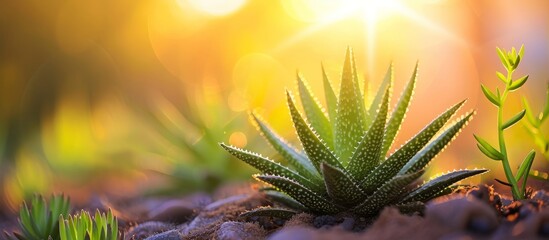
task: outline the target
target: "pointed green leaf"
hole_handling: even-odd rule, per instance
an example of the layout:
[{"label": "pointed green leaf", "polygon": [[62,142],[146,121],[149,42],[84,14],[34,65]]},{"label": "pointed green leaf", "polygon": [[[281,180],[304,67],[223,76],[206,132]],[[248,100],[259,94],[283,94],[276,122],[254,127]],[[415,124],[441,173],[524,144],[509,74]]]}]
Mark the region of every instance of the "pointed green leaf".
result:
[{"label": "pointed green leaf", "polygon": [[380,157],[380,152],[382,147],[388,107],[389,90],[386,90],[383,100],[376,117],[369,130],[365,134],[353,155],[350,162],[346,168],[355,179],[360,180],[364,179],[379,163]]},{"label": "pointed green leaf", "polygon": [[298,74],[297,78],[298,86],[299,93],[303,108],[308,121],[319,136],[325,143],[330,149],[334,149],[333,142],[333,131],[327,116],[326,115],[324,110],[318,101],[311,92],[308,85],[302,77]]},{"label": "pointed green leaf", "polygon": [[481,88],[483,92],[487,99],[495,105],[498,106],[500,106],[499,94],[498,92],[498,96],[495,95],[488,89],[482,84],[481,83]]},{"label": "pointed green leaf", "polygon": [[517,114],[510,119],[501,126],[501,130],[504,130],[510,127],[519,121],[523,118],[525,114],[525,110],[523,110]]},{"label": "pointed green leaf", "polygon": [[418,69],[419,63],[416,63],[412,76],[405,89],[400,97],[395,109],[394,110],[388,123],[383,141],[383,147],[381,152],[380,157],[384,159],[389,149],[393,143],[395,138],[397,134],[400,129],[402,122],[408,110],[412,96],[413,95],[417,79]]},{"label": "pointed green leaf", "polygon": [[538,118],[534,116],[534,114],[526,97],[524,97],[522,98],[523,106],[525,109],[526,113],[526,117],[529,123],[535,128],[540,128],[538,127],[542,124],[541,123]]},{"label": "pointed green leaf", "polygon": [[366,196],[360,187],[356,185],[356,181],[354,181],[350,175],[343,170],[337,168],[323,162],[321,167],[325,182],[328,195],[336,202],[342,204],[346,206],[352,206],[365,198]]},{"label": "pointed green leaf", "polygon": [[518,55],[520,58],[523,58],[524,52],[524,44],[522,44],[520,49]]},{"label": "pointed green leaf", "polygon": [[402,203],[413,202],[418,201],[425,202],[431,199],[435,196],[441,191],[445,189],[449,186],[463,179],[479,174],[486,172],[488,170],[482,169],[477,170],[466,170],[454,171],[435,178],[420,186],[413,191],[400,201]]},{"label": "pointed green leaf", "polygon": [[351,64],[353,73],[352,72],[353,78],[353,88],[355,92],[355,96],[357,96],[358,105],[359,109],[358,113],[360,120],[362,118],[365,129],[369,126],[365,123],[369,122],[366,120],[371,118],[370,117],[366,111],[364,97],[362,94],[363,93],[360,88],[359,83],[358,76],[358,72],[356,68],[355,58],[354,57],[354,53],[350,47]]},{"label": "pointed green leaf", "polygon": [[356,212],[362,215],[370,216],[375,215],[385,206],[394,202],[395,198],[402,194],[403,189],[408,185],[420,177],[424,172],[423,170],[412,173],[401,175],[396,176],[389,181],[384,184],[377,190],[371,195],[362,203],[353,209]]},{"label": "pointed green leaf", "polygon": [[323,187],[318,185],[310,180],[295,172],[273,161],[258,154],[254,153],[221,143],[220,145],[228,152],[232,155],[248,164],[262,172],[266,174],[278,175],[290,178],[307,187],[316,191],[322,191]]},{"label": "pointed green leaf", "polygon": [[497,74],[498,80],[499,78],[502,82],[507,83],[507,79],[506,76],[502,73],[498,71],[496,71],[496,76]]},{"label": "pointed green leaf", "polygon": [[391,63],[387,70],[383,80],[380,85],[376,92],[376,95],[370,106],[369,111],[369,115],[371,116],[375,116],[378,106],[380,106],[385,92],[388,88],[389,90],[389,99],[391,99],[393,85],[394,77],[394,69],[392,61]]},{"label": "pointed green leaf", "polygon": [[307,155],[315,168],[320,172],[320,164],[324,161],[332,165],[337,167],[342,168],[341,164],[330,150],[322,141],[311,129],[302,117],[296,107],[292,96],[288,90],[287,93],[287,100],[290,111],[291,116],[299,139]]},{"label": "pointed green leaf", "polygon": [[426,146],[418,153],[400,170],[399,175],[407,173],[415,172],[422,169],[439,153],[453,140],[470,119],[474,113],[472,112],[460,119],[455,123],[447,129],[439,136],[431,142]]},{"label": "pointed green leaf", "polygon": [[481,152],[482,152],[488,157],[494,160],[503,160],[503,154],[502,154],[488,143],[487,141],[481,138],[476,135],[474,135],[474,137],[477,141],[478,143],[477,145]]},{"label": "pointed green leaf", "polygon": [[286,194],[282,192],[280,192],[276,190],[264,190],[265,195],[270,199],[271,199],[275,202],[281,203],[290,208],[303,211],[307,210],[307,208],[297,201]]},{"label": "pointed green leaf", "polygon": [[416,135],[405,143],[405,144],[378,166],[374,170],[366,179],[362,181],[361,185],[367,193],[371,193],[381,186],[385,182],[389,180],[396,175],[403,166],[420,150],[427,144],[430,140],[446,123],[457,111],[465,102],[465,100],[448,109],[443,113],[441,114]]},{"label": "pointed green leaf", "polygon": [[[359,92],[358,85],[355,80],[354,64],[354,60],[352,55],[352,51],[348,47],[345,59],[343,70],[336,118],[335,131],[335,144],[335,152],[341,161],[345,164],[348,162],[365,131],[364,114],[361,110],[364,103],[361,96],[357,95]],[[329,164],[336,166],[332,163]]]},{"label": "pointed green leaf", "polygon": [[326,73],[323,65],[321,66],[322,70],[323,80],[324,91],[326,103],[331,125],[332,125],[332,131],[334,130],[336,121],[337,109],[337,105],[338,101],[334,91]]},{"label": "pointed green leaf", "polygon": [[512,91],[517,89],[521,87],[527,81],[529,76],[527,75],[526,75],[512,82],[510,88],[509,86],[509,91]]},{"label": "pointed green leaf", "polygon": [[255,217],[266,216],[269,217],[275,217],[283,219],[289,219],[300,212],[298,212],[293,210],[280,208],[265,207],[261,207],[248,211],[246,211],[239,216],[244,218]]},{"label": "pointed green leaf", "polygon": [[308,178],[312,181],[317,183],[321,181],[321,177],[319,172],[315,168],[309,160],[301,153],[287,143],[284,139],[280,137],[263,121],[259,115],[253,113],[251,114],[253,123],[257,126],[261,133],[268,141],[273,148],[285,159],[293,166],[295,167],[298,172]]},{"label": "pointed green leaf", "polygon": [[306,207],[311,211],[316,213],[327,214],[340,212],[342,208],[332,203],[327,200],[326,196],[320,194],[309,189],[293,180],[283,177],[279,176],[267,175],[254,175],[255,178],[261,181],[271,185],[275,187],[281,191],[287,194],[302,204]]},{"label": "pointed green leaf", "polygon": [[516,175],[515,179],[518,181],[520,181],[523,176],[525,177],[524,182],[526,182],[528,174],[525,174],[529,172],[532,165],[533,161],[535,157],[535,151],[533,150],[531,150],[522,162]]},{"label": "pointed green leaf", "polygon": [[[513,69],[516,69],[518,66],[521,60],[521,57],[520,56],[516,56],[516,57],[513,61]],[[513,56],[515,56],[514,54]]]},{"label": "pointed green leaf", "polygon": [[498,46],[496,49],[501,62],[504,66],[506,69],[510,70],[510,66],[511,66],[507,57],[507,54],[502,51]]}]

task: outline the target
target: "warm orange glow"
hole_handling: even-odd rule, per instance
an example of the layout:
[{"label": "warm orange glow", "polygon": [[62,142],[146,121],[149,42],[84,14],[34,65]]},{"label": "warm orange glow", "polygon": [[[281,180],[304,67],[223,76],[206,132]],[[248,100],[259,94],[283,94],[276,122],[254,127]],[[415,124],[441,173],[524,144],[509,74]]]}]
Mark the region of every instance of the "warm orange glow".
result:
[{"label": "warm orange glow", "polygon": [[178,0],[179,4],[185,5],[181,2],[187,2],[194,8],[205,13],[217,16],[221,16],[226,15],[233,13],[246,4],[246,0]]},{"label": "warm orange glow", "polygon": [[[523,89],[508,99],[509,117],[522,109],[520,95],[527,96],[535,110],[542,109],[549,67],[549,33],[539,29],[549,29],[549,1],[539,0],[523,2],[500,1],[388,0],[206,0],[114,1],[72,0],[48,2],[36,1],[5,1],[2,7],[2,21],[0,53],[0,164],[3,189],[0,194],[13,208],[30,191],[63,190],[63,185],[56,182],[101,175],[107,169],[115,169],[115,175],[127,170],[147,174],[151,171],[164,174],[212,172],[196,167],[207,158],[225,163],[204,163],[218,172],[237,162],[219,148],[218,141],[249,147],[265,143],[247,120],[247,111],[255,110],[288,141],[298,146],[285,101],[285,90],[290,90],[299,102],[296,90],[296,70],[302,74],[319,100],[324,101],[321,68],[322,63],[333,87],[338,91],[344,50],[348,45],[354,49],[359,77],[369,82],[366,99],[371,99],[391,62],[395,69],[394,94],[398,96],[411,75],[415,64],[419,61],[419,79],[410,109],[394,145],[398,147],[448,106],[464,99],[469,99],[463,109],[476,109],[478,114],[452,145],[433,162],[432,173],[457,168],[487,167],[492,169],[485,178],[502,175],[498,164],[482,159],[471,134],[494,136],[494,107],[483,99],[479,86],[481,82],[494,88],[498,80],[493,72],[503,70],[495,53],[495,46],[507,48],[525,43],[526,51],[518,75],[529,74],[530,78]],[[521,127],[515,127],[507,132],[511,136],[509,153],[516,159],[522,159],[526,149],[531,149],[535,144]],[[547,166],[541,153],[534,162],[535,169]],[[399,97],[393,96],[390,109]]]}]

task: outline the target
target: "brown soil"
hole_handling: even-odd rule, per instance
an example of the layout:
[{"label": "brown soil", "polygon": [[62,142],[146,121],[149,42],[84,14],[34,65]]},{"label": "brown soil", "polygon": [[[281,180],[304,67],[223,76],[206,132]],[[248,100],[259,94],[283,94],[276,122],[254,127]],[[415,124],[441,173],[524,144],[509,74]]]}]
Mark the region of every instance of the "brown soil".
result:
[{"label": "brown soil", "polygon": [[427,204],[424,216],[401,214],[397,209],[389,207],[383,210],[375,221],[347,215],[325,216],[316,216],[305,213],[298,214],[288,220],[265,217],[257,217],[243,220],[239,215],[243,212],[262,206],[273,204],[252,185],[226,186],[212,194],[195,194],[178,198],[140,199],[119,200],[110,202],[102,201],[102,208],[113,208],[118,215],[120,222],[120,228],[124,233],[124,239],[147,239],[151,240],[188,239],[269,239],[273,240],[302,239],[487,239],[540,239],[549,238],[549,201],[549,195],[544,191],[533,192],[528,200],[514,201],[497,193],[490,187],[482,186],[436,199]]}]

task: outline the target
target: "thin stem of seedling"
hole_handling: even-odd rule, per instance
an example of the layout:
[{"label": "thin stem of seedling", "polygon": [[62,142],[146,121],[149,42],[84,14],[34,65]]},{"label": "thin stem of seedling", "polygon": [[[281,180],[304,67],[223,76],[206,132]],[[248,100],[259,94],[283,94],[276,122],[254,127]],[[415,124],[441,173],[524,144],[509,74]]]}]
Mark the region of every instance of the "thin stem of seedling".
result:
[{"label": "thin stem of seedling", "polygon": [[[512,194],[514,199],[522,199],[523,193],[519,190],[517,182],[511,169],[506,149],[506,146],[503,131],[503,106],[507,96],[508,92],[507,84],[500,99],[500,106],[498,106],[498,114],[497,119],[498,135],[500,151],[503,156],[502,163],[506,177],[509,182],[511,186]],[[512,78],[512,71],[508,71],[507,78],[509,82]]]}]

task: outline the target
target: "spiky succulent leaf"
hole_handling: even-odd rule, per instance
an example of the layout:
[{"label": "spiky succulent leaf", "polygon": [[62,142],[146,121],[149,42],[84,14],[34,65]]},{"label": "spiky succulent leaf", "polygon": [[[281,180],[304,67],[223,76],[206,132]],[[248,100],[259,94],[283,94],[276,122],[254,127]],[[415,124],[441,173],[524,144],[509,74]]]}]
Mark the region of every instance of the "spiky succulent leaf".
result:
[{"label": "spiky succulent leaf", "polygon": [[[298,86],[307,122],[298,110],[291,94],[287,90],[287,99],[292,121],[306,156],[289,146],[259,119],[254,118],[260,130],[283,157],[289,159],[290,164],[309,166],[300,168],[271,171],[253,177],[272,186],[279,192],[266,191],[267,196],[290,207],[312,213],[323,214],[339,213],[344,211],[361,216],[375,217],[384,206],[393,205],[404,212],[422,211],[424,204],[416,201],[402,202],[402,198],[408,195],[414,189],[407,186],[418,179],[424,171],[425,166],[453,139],[470,118],[470,114],[457,121],[437,136],[438,132],[465,102],[460,102],[439,116],[386,160],[382,161],[395,138],[409,106],[416,81],[417,65],[412,76],[394,110],[389,120],[388,113],[393,77],[392,64],[389,69],[369,109],[365,109],[364,97],[367,93],[362,94],[358,82],[358,76],[352,53],[349,48],[346,54],[339,94],[337,98],[323,67],[322,69],[328,115],[324,112],[304,81],[299,76]],[[255,154],[243,151],[233,155],[256,165],[274,162]],[[332,129],[333,147],[327,143],[326,131],[323,126],[329,119]],[[296,213],[292,211],[262,211],[257,214],[290,216]],[[446,193],[453,188],[447,186],[434,195]],[[321,176],[320,181],[307,179],[310,175]],[[306,159],[311,165],[301,163]],[[280,169],[282,165],[278,164],[274,167]]]},{"label": "spiky succulent leaf", "polygon": [[418,63],[416,63],[412,76],[405,89],[401,95],[395,109],[392,113],[391,118],[389,119],[383,141],[383,146],[381,151],[380,158],[385,158],[385,156],[391,146],[392,145],[397,134],[400,129],[402,122],[408,110],[414,91],[417,79],[418,73]]},{"label": "spiky succulent leaf", "polygon": [[386,89],[384,97],[376,117],[371,126],[362,139],[348,165],[347,169],[355,179],[364,179],[379,163],[381,147],[382,147],[386,120],[387,117],[389,90]]},{"label": "spiky succulent leaf", "polygon": [[361,188],[357,185],[357,181],[353,179],[351,175],[344,170],[328,165],[330,164],[322,163],[322,167],[321,167],[325,182],[328,195],[332,198],[332,200],[346,206],[352,206],[358,203],[362,200],[365,199],[366,195]]},{"label": "spiky succulent leaf", "polygon": [[315,130],[318,135],[325,143],[330,149],[333,149],[333,131],[330,123],[326,115],[324,110],[316,98],[311,92],[308,85],[302,77],[298,74],[297,78],[298,86],[299,93],[303,108],[308,121]]},{"label": "spiky succulent leaf", "polygon": [[107,214],[99,212],[97,209],[93,218],[88,211],[82,210],[80,213],[73,216],[71,215],[66,219],[61,216],[59,219],[60,223],[60,240],[83,240],[87,239],[96,240],[114,240],[118,239],[118,222],[116,218],[109,209]]},{"label": "spiky succulent leaf", "polygon": [[376,92],[376,94],[371,104],[369,109],[369,113],[371,116],[375,116],[376,114],[377,107],[381,104],[384,94],[388,89],[389,91],[389,98],[391,98],[393,86],[394,76],[394,69],[392,61],[391,63],[387,70],[383,80],[382,81]]},{"label": "spiky succulent leaf", "polygon": [[413,191],[407,196],[402,199],[401,203],[414,202],[418,201],[425,202],[439,195],[440,192],[446,189],[451,185],[459,181],[472,176],[486,172],[487,170],[482,169],[478,170],[464,170],[454,171],[435,178],[422,185]]},{"label": "spiky succulent leaf", "polygon": [[266,207],[260,207],[249,211],[247,211],[241,214],[240,217],[246,218],[253,217],[266,216],[271,217],[275,217],[283,219],[289,219],[293,216],[299,212],[289,209],[280,208]]},{"label": "spiky succulent leaf", "polygon": [[280,164],[258,154],[254,153],[221,143],[220,145],[228,152],[232,155],[241,160],[245,162],[253,167],[266,174],[274,175],[278,175],[290,178],[307,187],[316,191],[323,192],[323,187],[313,182],[301,175],[288,168],[283,166]]},{"label": "spiky succulent leaf", "polygon": [[408,185],[420,177],[424,172],[423,170],[412,173],[401,175],[396,176],[389,181],[385,183],[377,190],[371,195],[363,202],[354,209],[354,211],[362,215],[372,216],[377,214],[382,208],[395,202],[395,198],[402,194],[403,189]]},{"label": "spiky succulent leaf", "polygon": [[295,181],[284,177],[271,175],[254,175],[255,178],[261,181],[271,185],[290,196],[313,212],[326,214],[339,212],[344,209],[327,200],[327,196],[322,195],[309,189]]},{"label": "spiky succulent leaf", "polygon": [[[364,116],[365,112],[361,112],[362,106],[364,103],[356,81],[354,75],[354,62],[351,50],[348,47],[343,68],[337,111],[335,127],[335,136],[340,136],[335,138],[335,152],[344,165],[348,163],[358,143],[362,137],[365,131]],[[331,163],[329,164],[336,166],[335,164]]]},{"label": "spiky succulent leaf", "polygon": [[456,136],[466,124],[472,116],[474,112],[472,112],[463,117],[447,129],[439,136],[434,140],[426,146],[407,163],[401,170],[398,174],[402,174],[414,172],[424,168],[428,163],[450,143]]},{"label": "spiky succulent leaf", "polygon": [[270,199],[276,202],[281,203],[290,208],[304,211],[308,209],[305,207],[300,203],[286,194],[275,190],[263,190],[263,193]]},{"label": "spiky succulent leaf", "polygon": [[320,182],[321,180],[319,173],[308,159],[301,153],[296,150],[291,146],[282,138],[277,135],[256,113],[252,113],[252,120],[257,126],[261,133],[267,140],[274,149],[300,173],[314,182]]},{"label": "spiky succulent leaf", "polygon": [[419,212],[419,213],[423,212],[425,208],[425,204],[422,202],[417,201],[415,202],[406,203],[402,204],[396,204],[395,207],[403,214],[411,214]]},{"label": "spiky succulent leaf", "polygon": [[386,160],[373,170],[361,184],[367,193],[371,193],[385,182],[394,177],[407,162],[430,141],[433,136],[439,131],[465,102],[466,100],[454,105],[428,124],[427,126],[411,139],[409,140]]},{"label": "spiky succulent leaf", "polygon": [[330,150],[322,141],[318,136],[309,126],[305,121],[299,112],[296,107],[292,96],[288,90],[287,93],[287,100],[292,120],[300,141],[308,157],[319,173],[320,171],[320,164],[324,161],[332,165],[341,168],[343,167],[336,157]]},{"label": "spiky succulent leaf", "polygon": [[334,131],[334,125],[336,121],[337,109],[337,98],[331,83],[330,85],[330,80],[328,79],[328,75],[326,75],[326,71],[324,69],[324,65],[322,65],[322,79],[324,87],[324,96],[326,100],[326,106],[328,110],[328,114],[330,118],[330,123],[332,126],[332,131]]},{"label": "spiky succulent leaf", "polygon": [[52,195],[49,200],[49,205],[41,195],[36,195],[32,198],[30,208],[25,201],[21,206],[19,214],[19,222],[21,233],[14,233],[14,236],[10,236],[10,238],[25,239],[47,239],[51,237],[57,240],[58,236],[58,225],[59,227],[58,219],[59,215],[67,215],[69,211],[70,205],[69,207],[70,202],[69,198],[62,195]]}]

